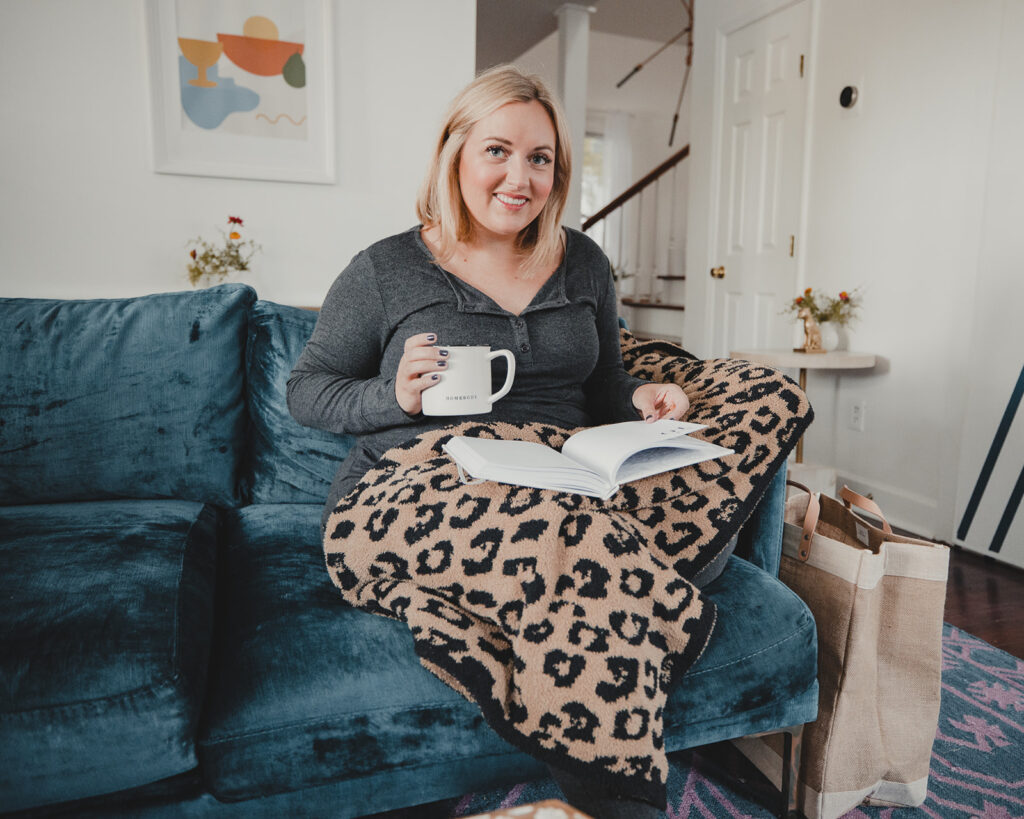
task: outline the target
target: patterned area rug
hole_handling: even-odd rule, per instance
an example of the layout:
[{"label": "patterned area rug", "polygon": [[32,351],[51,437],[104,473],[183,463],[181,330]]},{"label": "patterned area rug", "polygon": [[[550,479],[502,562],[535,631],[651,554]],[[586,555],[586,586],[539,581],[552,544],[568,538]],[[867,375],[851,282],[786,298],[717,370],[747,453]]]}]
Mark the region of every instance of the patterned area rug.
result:
[{"label": "patterned area rug", "polygon": [[[921,808],[858,808],[846,814],[847,819],[900,819],[925,815],[938,818],[1021,819],[1024,815],[1024,662],[946,623],[943,635],[943,693],[938,732],[933,751],[927,800]],[[727,743],[669,755],[668,800],[667,817],[770,817],[767,787],[759,773]],[[485,793],[476,793],[414,809],[379,814],[374,819],[450,819],[562,796],[552,780],[541,780]]]}]

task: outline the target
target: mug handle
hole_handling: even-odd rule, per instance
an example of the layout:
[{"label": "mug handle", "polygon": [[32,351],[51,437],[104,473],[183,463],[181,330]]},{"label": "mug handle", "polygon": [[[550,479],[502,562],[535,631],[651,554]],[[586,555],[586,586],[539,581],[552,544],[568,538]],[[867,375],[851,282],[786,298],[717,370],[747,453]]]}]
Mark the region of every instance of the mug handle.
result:
[{"label": "mug handle", "polygon": [[487,357],[489,362],[500,356],[504,356],[507,360],[508,368],[505,382],[498,392],[490,396],[489,403],[493,403],[506,395],[510,390],[513,382],[515,371],[515,361],[514,356],[511,351],[502,349],[491,352]]}]

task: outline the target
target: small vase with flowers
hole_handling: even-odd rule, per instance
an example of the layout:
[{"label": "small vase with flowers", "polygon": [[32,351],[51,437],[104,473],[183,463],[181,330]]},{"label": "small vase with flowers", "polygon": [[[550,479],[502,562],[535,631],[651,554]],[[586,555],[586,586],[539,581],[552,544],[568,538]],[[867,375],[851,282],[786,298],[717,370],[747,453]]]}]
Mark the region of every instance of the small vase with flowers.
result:
[{"label": "small vase with flowers", "polygon": [[792,300],[783,312],[793,314],[795,318],[803,322],[804,342],[802,347],[794,348],[794,352],[815,353],[824,353],[838,349],[840,343],[839,328],[844,328],[855,320],[860,306],[860,298],[856,291],[842,291],[835,297],[826,296],[808,287],[803,293]]}]

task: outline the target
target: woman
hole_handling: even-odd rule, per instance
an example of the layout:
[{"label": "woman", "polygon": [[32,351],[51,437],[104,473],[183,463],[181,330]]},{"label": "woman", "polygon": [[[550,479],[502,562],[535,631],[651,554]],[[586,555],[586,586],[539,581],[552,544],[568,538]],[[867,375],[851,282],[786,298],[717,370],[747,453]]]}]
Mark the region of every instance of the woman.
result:
[{"label": "woman", "polygon": [[[619,347],[615,294],[609,262],[597,245],[580,232],[560,225],[571,176],[570,146],[563,115],[540,79],[504,65],[483,73],[452,102],[416,207],[422,225],[377,243],[356,256],[329,291],[313,334],[288,381],[288,403],[293,416],[304,425],[358,436],[352,451],[339,468],[328,497],[323,520],[386,450],[430,429],[467,420],[550,423],[565,428],[628,420],[680,419],[689,405],[679,385],[646,383],[624,373]],[[486,416],[431,418],[422,415],[422,394],[441,378],[447,363],[440,345],[481,345],[512,350],[517,358],[513,388]],[[598,816],[643,816],[647,805],[617,801],[602,806],[586,800],[595,790],[553,770],[568,797]]]}]

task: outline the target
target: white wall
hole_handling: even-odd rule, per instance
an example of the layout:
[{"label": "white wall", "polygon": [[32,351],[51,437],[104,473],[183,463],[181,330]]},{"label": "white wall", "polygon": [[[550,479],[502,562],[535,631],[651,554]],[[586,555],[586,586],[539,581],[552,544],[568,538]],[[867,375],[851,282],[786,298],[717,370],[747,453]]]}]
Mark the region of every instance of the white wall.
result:
[{"label": "white wall", "polygon": [[[981,239],[987,218],[983,206],[991,153],[994,93],[1005,0],[901,0],[813,0],[808,153],[799,277],[801,284],[833,292],[861,287],[864,299],[863,319],[852,329],[851,348],[877,353],[882,363],[870,374],[809,374],[808,389],[817,417],[806,437],[805,460],[838,466],[840,480],[873,494],[894,521],[924,534],[952,540],[955,485],[968,368],[986,365],[968,358]],[[721,34],[787,3],[743,0],[706,0],[698,3],[691,138],[695,157],[710,156],[714,101],[712,85],[716,40]],[[700,271],[712,267],[707,222],[712,180],[710,163],[697,161],[692,166],[688,232],[688,269]],[[710,345],[710,326],[697,311],[688,311],[684,343],[697,354]],[[850,431],[845,423],[853,400],[866,401],[866,430]],[[840,89],[850,83],[861,88],[860,103],[850,113],[837,103]],[[689,281],[691,307],[706,303],[708,278],[697,275]],[[1008,245],[1010,237],[1004,234],[995,244]],[[1008,41],[1021,43],[1024,29]]]},{"label": "white wall", "polygon": [[290,304],[318,305],[335,276],[356,252],[377,239],[415,224],[414,201],[444,107],[457,90],[473,77],[475,57],[475,0],[332,0],[337,183],[320,185],[155,174],[151,169],[143,3],[138,0],[5,0],[0,6],[0,104],[5,123],[0,132],[0,296],[114,297],[188,288],[185,242],[198,234],[215,240],[228,214],[244,217],[248,234],[264,248],[242,280],[254,286],[262,297]]},{"label": "white wall", "polygon": [[[958,544],[988,554],[999,541],[998,532],[1024,464],[1024,411],[1018,409],[969,523],[961,532],[961,523],[986,461],[1024,364],[1024,324],[1021,320],[1021,306],[1024,302],[1024,228],[1024,151],[1024,49],[1024,3],[1013,2],[1004,4],[999,51],[992,134],[985,196],[982,238],[976,273],[976,294],[965,384],[967,407],[960,448],[955,527]],[[998,558],[1024,568],[1024,507],[1018,507],[1012,523],[1008,520]]]},{"label": "white wall", "polygon": [[[819,59],[814,113],[805,270],[807,285],[820,279],[828,290],[864,287],[864,320],[853,329],[854,346],[884,355],[887,363],[874,374],[839,379],[832,406],[820,402],[823,433],[831,427],[834,434],[809,436],[808,457],[839,465],[841,474],[874,494],[919,531],[951,539],[959,432],[964,409],[968,340],[970,336],[990,144],[1002,0],[971,2],[916,0],[894,4],[881,0],[856,4],[831,0],[822,4]],[[864,106],[857,117],[845,117],[835,100],[843,83],[862,83]],[[866,432],[849,431],[846,419],[853,399],[867,401]],[[812,389],[830,387],[828,376],[812,381]]]}]

